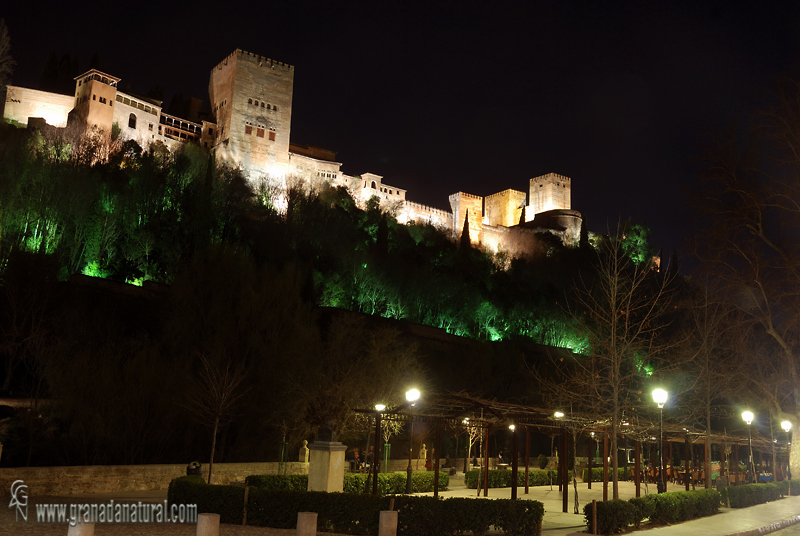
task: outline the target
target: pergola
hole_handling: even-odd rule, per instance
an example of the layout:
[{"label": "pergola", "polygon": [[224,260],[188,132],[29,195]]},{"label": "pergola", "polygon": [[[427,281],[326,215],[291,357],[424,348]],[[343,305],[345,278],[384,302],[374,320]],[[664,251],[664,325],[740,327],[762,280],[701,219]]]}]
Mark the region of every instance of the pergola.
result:
[{"label": "pergola", "polygon": [[[425,422],[433,424],[435,431],[434,450],[432,455],[434,475],[434,496],[438,496],[439,470],[439,455],[441,448],[441,429],[450,424],[453,428],[461,426],[465,417],[469,417],[469,426],[479,427],[487,447],[490,432],[501,428],[507,429],[513,424],[512,477],[511,499],[517,499],[517,476],[519,468],[518,441],[521,430],[525,430],[525,494],[529,492],[528,473],[530,465],[530,431],[557,433],[561,436],[560,447],[563,455],[559,457],[559,490],[563,492],[563,511],[567,513],[568,497],[568,458],[569,434],[591,434],[603,438],[603,499],[608,499],[610,420],[586,413],[571,412],[561,413],[556,410],[484,399],[464,393],[427,394],[419,404],[404,403],[394,408],[374,409],[354,409],[355,412],[374,416],[376,425],[375,460],[380,449],[380,428],[382,420],[395,420],[407,422]],[[659,422],[638,416],[633,419],[622,419],[618,428],[620,436],[635,440],[635,461],[633,471],[637,497],[640,496],[641,472],[641,445],[643,441],[658,443]],[[672,444],[681,443],[685,445],[687,459],[691,444],[706,444],[706,432],[678,424],[664,423],[662,450],[668,443],[672,460]],[[708,443],[726,446],[748,444],[748,437],[728,434],[710,433]],[[488,497],[489,448],[483,448],[483,494]],[[753,437],[753,448],[766,452],[771,441]],[[707,488],[710,481],[708,448],[704,448],[704,462]],[[589,460],[589,487],[591,488],[592,456]],[[687,463],[685,485],[689,489],[689,471]],[[377,477],[373,481],[373,493],[377,494]],[[724,462],[720,472],[725,473]],[[735,464],[737,476],[739,463]]]}]

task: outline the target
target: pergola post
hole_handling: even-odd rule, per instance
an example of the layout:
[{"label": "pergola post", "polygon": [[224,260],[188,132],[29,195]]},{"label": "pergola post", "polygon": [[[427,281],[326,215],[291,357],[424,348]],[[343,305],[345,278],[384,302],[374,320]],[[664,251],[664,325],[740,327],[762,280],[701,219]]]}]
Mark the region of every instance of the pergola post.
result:
[{"label": "pergola post", "polygon": [[484,452],[484,472],[483,470],[484,478],[484,497],[488,497],[488,481],[489,459],[489,427],[490,426],[486,425],[485,433]]},{"label": "pergola post", "polygon": [[567,513],[568,509],[569,480],[568,475],[568,436],[566,427],[562,427],[562,477],[561,479],[563,484],[562,503],[562,512]]},{"label": "pergola post", "polygon": [[527,425],[525,428],[526,432],[526,443],[525,471],[525,494],[529,494],[529,473],[530,451],[529,447],[530,443],[530,429]]},{"label": "pergola post", "polygon": [[690,442],[688,434],[685,438],[685,490],[689,492],[690,486],[690,481],[691,477],[690,468]]},{"label": "pergola post", "polygon": [[590,435],[590,446],[588,460],[588,489],[592,489],[592,476],[594,451],[592,447],[593,439]]},{"label": "pergola post", "polygon": [[641,471],[641,441],[636,439],[635,444],[635,466],[634,470],[635,492],[635,497],[640,497]]},{"label": "pergola post", "polygon": [[438,497],[439,487],[439,463],[441,443],[441,420],[437,418],[436,425],[436,430],[434,450],[432,454],[432,458],[434,465],[434,497]]},{"label": "pergola post", "polygon": [[608,494],[609,470],[608,461],[609,439],[607,433],[604,433],[603,440],[603,501],[608,501]]},{"label": "pergola post", "polygon": [[704,474],[705,476],[704,481],[704,485],[705,489],[710,489],[710,471],[709,450],[710,438],[707,433],[704,445]]},{"label": "pergola post", "polygon": [[517,480],[518,476],[518,444],[517,423],[515,418],[514,429],[512,432],[512,461],[511,466],[512,476],[511,499],[516,501],[517,497],[517,488],[518,484]]}]

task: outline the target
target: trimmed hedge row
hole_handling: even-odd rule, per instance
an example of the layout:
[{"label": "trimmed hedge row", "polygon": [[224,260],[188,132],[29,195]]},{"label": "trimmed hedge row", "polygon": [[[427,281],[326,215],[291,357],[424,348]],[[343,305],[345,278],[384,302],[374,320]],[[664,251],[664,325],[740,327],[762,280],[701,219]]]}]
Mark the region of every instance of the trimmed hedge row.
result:
[{"label": "trimmed hedge row", "polygon": [[[597,518],[598,534],[610,534],[626,531],[631,524],[638,528],[643,520],[648,519],[654,524],[669,524],[712,515],[720,509],[720,493],[712,489],[703,490],[661,493],[633,499],[627,501],[619,499],[597,503]],[[589,532],[593,532],[592,519],[592,503],[587,503],[584,508],[585,521]]]},{"label": "trimmed hedge row", "polygon": [[[543,504],[537,501],[519,500],[452,498],[444,500],[430,497],[397,496],[394,507],[398,512],[398,533],[404,536],[455,536],[470,531],[476,536],[483,536],[492,525],[510,536],[539,536],[544,512]],[[389,497],[335,493],[299,491],[250,487],[247,508],[247,525],[295,529],[298,511],[318,512],[318,530],[360,535],[374,535],[378,534],[379,512],[389,508]],[[168,496],[169,503],[198,503],[198,512],[220,513],[222,522],[241,524],[244,504],[244,487],[208,485],[199,477],[179,477],[170,484]]]},{"label": "trimmed hedge row", "polygon": [[731,508],[742,508],[777,500],[788,493],[788,482],[774,483],[751,484],[736,486],[728,486],[722,489],[721,494],[722,503],[726,505],[729,503]]},{"label": "trimmed hedge row", "polygon": [[[252,475],[245,478],[245,484],[249,486],[269,490],[283,490],[306,491],[308,487],[308,475]],[[399,494],[405,493],[407,475],[402,473],[378,474],[378,491],[380,495]],[[432,492],[434,487],[434,472],[412,473],[412,493]],[[366,487],[367,474],[344,474],[343,491],[346,493],[365,493]],[[439,477],[439,490],[446,491],[449,485],[449,475],[440,472]],[[368,491],[371,493],[371,483]]]},{"label": "trimmed hedge row", "polygon": [[[540,486],[549,485],[550,483],[557,484],[557,472],[554,470],[529,470],[529,486]],[[488,470],[488,484],[489,488],[511,487],[512,470]],[[474,489],[478,488],[478,482],[481,476],[481,470],[471,470],[466,473],[465,480],[467,488]],[[517,486],[524,486],[525,482],[525,470],[520,470],[517,474]],[[572,476],[572,471],[568,471],[568,476],[571,482]]]},{"label": "trimmed hedge row", "polygon": [[[592,482],[603,482],[603,467],[592,467]],[[622,481],[625,477],[624,468],[618,468],[618,481]],[[588,481],[587,475],[588,471],[588,467],[581,470],[581,477],[584,482]],[[633,478],[633,467],[628,467],[628,474],[631,479]],[[609,482],[612,482],[613,473],[613,469],[609,467]]]}]

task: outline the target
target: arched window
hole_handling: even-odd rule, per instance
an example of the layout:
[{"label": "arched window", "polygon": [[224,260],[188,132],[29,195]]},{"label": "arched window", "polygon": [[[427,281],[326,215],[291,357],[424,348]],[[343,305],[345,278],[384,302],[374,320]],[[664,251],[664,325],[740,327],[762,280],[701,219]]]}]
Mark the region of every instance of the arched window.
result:
[{"label": "arched window", "polygon": [[266,107],[269,111],[271,108],[270,103],[269,105],[268,103]]},{"label": "arched window", "polygon": [[264,102],[261,102],[261,107],[264,108],[265,104]]},{"label": "arched window", "polygon": [[252,104],[252,98],[248,98],[248,104]]},{"label": "arched window", "polygon": [[277,111],[278,110],[277,106],[273,106],[273,111]]},{"label": "arched window", "polygon": [[260,102],[256,100],[254,103],[257,107],[259,103]]},{"label": "arched window", "polygon": [[375,181],[372,181],[371,186],[372,189],[377,189],[377,185]]},{"label": "arched window", "polygon": [[137,123],[136,115],[132,112],[129,116],[128,127],[131,128],[136,128],[136,121]]}]

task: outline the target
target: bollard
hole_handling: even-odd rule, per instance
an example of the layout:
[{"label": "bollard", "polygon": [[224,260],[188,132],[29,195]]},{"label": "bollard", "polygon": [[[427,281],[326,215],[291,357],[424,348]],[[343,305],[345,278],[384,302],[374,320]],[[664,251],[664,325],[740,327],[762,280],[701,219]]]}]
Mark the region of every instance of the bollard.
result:
[{"label": "bollard", "polygon": [[198,515],[196,532],[196,536],[219,536],[220,515],[211,513],[202,513]]},{"label": "bollard", "polygon": [[78,523],[73,526],[69,526],[67,536],[94,536],[94,523]]},{"label": "bollard", "polygon": [[298,536],[316,536],[317,530],[317,520],[318,514],[315,512],[298,512],[298,516],[296,534]]},{"label": "bollard", "polygon": [[398,523],[398,511],[390,510],[392,511],[381,511],[379,519],[379,531],[378,536],[396,536]]}]

